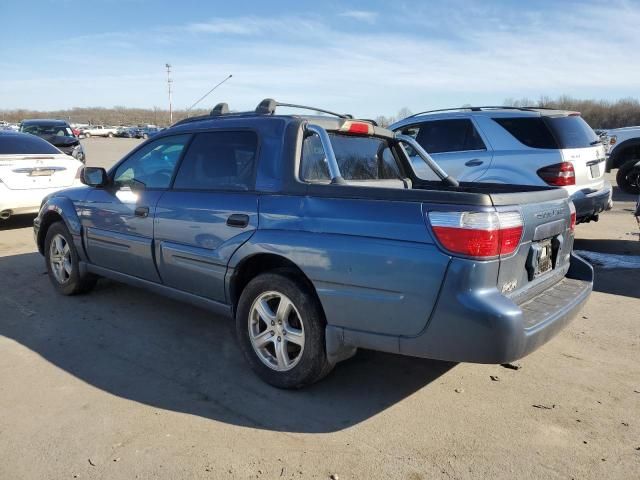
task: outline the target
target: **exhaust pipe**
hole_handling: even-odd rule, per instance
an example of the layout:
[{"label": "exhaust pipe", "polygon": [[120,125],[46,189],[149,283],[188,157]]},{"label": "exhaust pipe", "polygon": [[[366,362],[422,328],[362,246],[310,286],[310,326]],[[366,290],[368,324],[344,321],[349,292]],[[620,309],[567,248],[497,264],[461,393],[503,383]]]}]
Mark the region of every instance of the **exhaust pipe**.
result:
[{"label": "exhaust pipe", "polygon": [[10,218],[12,213],[11,210],[5,210],[1,212],[0,213],[0,220],[7,220]]}]

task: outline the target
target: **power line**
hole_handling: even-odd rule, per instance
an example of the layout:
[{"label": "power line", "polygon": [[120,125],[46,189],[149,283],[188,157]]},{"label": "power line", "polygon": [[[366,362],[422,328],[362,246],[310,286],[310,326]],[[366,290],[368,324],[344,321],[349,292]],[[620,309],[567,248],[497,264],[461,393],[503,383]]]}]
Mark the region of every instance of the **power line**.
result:
[{"label": "power line", "polygon": [[172,85],[173,81],[171,78],[171,65],[167,63],[165,65],[167,72],[167,79],[168,91],[169,105],[170,125],[173,124],[172,100]]}]

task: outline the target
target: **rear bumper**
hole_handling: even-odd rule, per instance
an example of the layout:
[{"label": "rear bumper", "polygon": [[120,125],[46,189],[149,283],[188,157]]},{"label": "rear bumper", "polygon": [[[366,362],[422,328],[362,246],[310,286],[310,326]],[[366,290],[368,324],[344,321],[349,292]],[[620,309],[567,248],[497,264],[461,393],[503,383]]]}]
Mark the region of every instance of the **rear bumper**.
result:
[{"label": "rear bumper", "polygon": [[0,185],[0,212],[5,211],[10,211],[12,215],[38,213],[43,199],[50,194],[76,185],[77,181],[73,185],[62,187],[31,189],[18,189],[14,190],[8,189],[4,185]]},{"label": "rear bumper", "polygon": [[496,364],[514,361],[527,355],[548,341],[567,325],[579,312],[591,293],[593,282],[593,268],[579,257],[572,254],[568,273],[563,279],[531,299],[519,305],[500,293],[497,289],[461,291],[459,279],[448,275],[437,305],[424,331],[416,337],[396,337],[347,330],[328,325],[326,335],[329,359],[340,359],[344,352],[355,347],[379,350],[413,356],[447,361]]},{"label": "rear bumper", "polygon": [[579,223],[592,217],[612,207],[612,188],[610,182],[606,181],[604,187],[596,192],[586,193],[579,191],[571,195],[571,199],[575,206],[577,222]]}]

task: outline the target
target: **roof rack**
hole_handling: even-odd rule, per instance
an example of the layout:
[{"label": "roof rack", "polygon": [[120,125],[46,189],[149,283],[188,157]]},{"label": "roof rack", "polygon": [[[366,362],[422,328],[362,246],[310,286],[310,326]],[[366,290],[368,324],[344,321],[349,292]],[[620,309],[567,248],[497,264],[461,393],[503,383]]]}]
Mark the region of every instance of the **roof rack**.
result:
[{"label": "roof rack", "polygon": [[448,108],[432,110],[424,111],[413,114],[404,118],[410,118],[425,114],[441,112],[454,111],[459,111],[463,110],[467,111],[479,111],[497,109],[513,110],[526,111],[533,111],[541,109],[555,110],[553,108],[547,107],[533,107],[525,106],[527,107],[504,106],[469,106],[471,107],[466,107]]},{"label": "roof rack", "polygon": [[353,119],[353,116],[349,114],[341,114],[320,108],[295,104],[277,102],[275,99],[267,98],[260,102],[254,111],[235,112],[231,112],[227,103],[222,102],[217,104],[208,114],[191,117],[186,118],[175,123],[171,126],[175,126],[187,123],[209,119],[212,117],[225,116],[234,116],[263,115],[273,115],[278,107],[285,107],[309,110],[327,114],[346,119]]},{"label": "roof rack", "polygon": [[349,114],[341,114],[331,111],[315,107],[296,104],[278,102],[274,99],[266,98],[259,103],[255,112],[261,114],[274,114],[277,107],[285,107],[309,110],[329,114],[340,118],[351,119],[354,117]]}]

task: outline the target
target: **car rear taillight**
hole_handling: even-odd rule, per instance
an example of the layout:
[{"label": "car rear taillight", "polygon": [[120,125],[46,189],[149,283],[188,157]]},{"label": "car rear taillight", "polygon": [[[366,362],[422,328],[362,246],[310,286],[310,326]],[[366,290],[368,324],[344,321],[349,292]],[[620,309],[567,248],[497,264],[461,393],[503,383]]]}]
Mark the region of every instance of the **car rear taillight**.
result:
[{"label": "car rear taillight", "polygon": [[371,135],[375,132],[372,124],[366,122],[356,121],[352,121],[348,120],[343,123],[340,129],[341,132],[350,134],[355,135]]},{"label": "car rear taillight", "polygon": [[475,257],[492,257],[514,253],[519,245],[523,229],[522,217],[518,211],[508,212],[428,212],[429,222],[437,239],[444,248],[452,253]]},{"label": "car rear taillight", "polygon": [[569,202],[570,210],[570,222],[569,229],[572,233],[575,229],[576,223],[576,211],[575,206],[573,202]]},{"label": "car rear taillight", "polygon": [[573,165],[569,162],[563,162],[561,163],[552,165],[539,169],[536,173],[548,184],[554,186],[562,186],[575,185],[575,173]]},{"label": "car rear taillight", "polygon": [[617,140],[617,136],[614,135],[609,138],[609,144],[612,145],[616,144]]},{"label": "car rear taillight", "polygon": [[75,175],[75,179],[78,180],[81,178],[81,173],[84,167],[85,166],[79,166],[77,170]]}]

